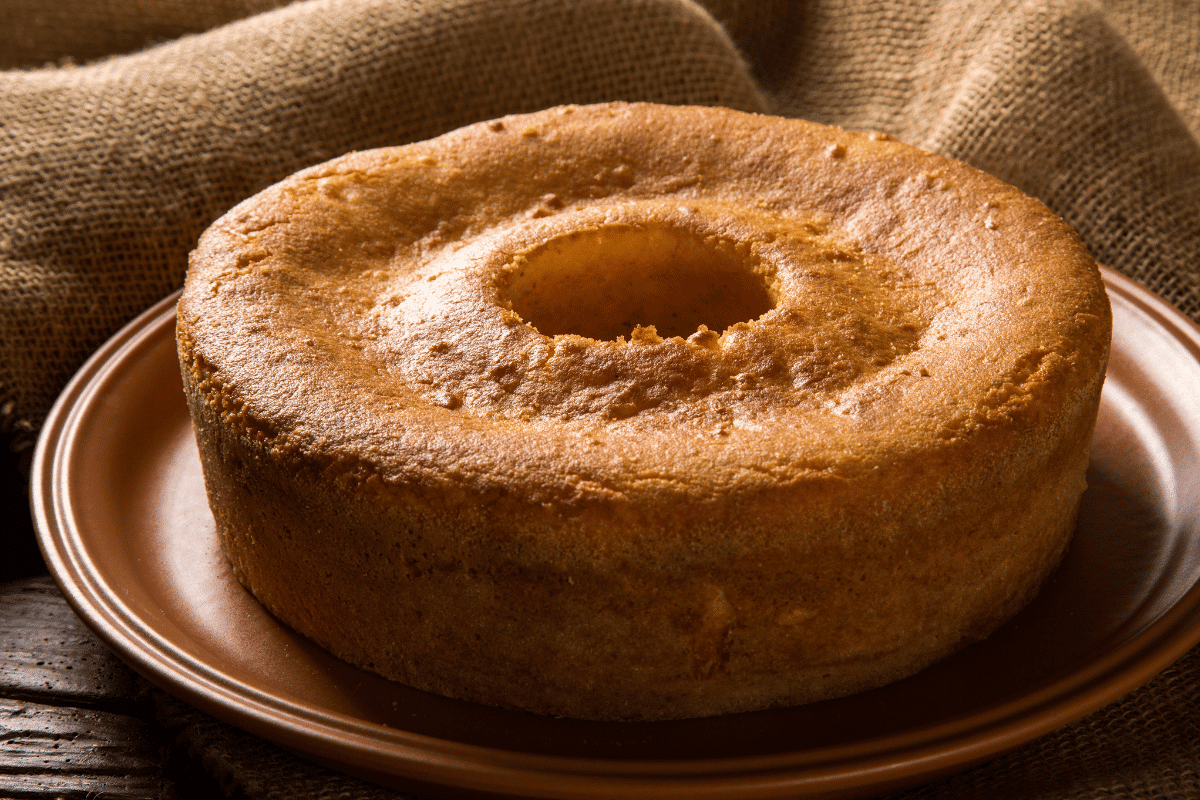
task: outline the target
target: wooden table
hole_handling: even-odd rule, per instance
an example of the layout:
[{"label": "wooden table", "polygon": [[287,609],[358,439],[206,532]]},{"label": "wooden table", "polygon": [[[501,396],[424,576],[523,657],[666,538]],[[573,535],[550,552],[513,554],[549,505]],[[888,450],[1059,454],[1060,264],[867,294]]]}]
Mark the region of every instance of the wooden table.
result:
[{"label": "wooden table", "polygon": [[0,586],[0,645],[5,653],[0,675],[0,796],[150,798],[220,797],[224,794],[218,785],[191,763],[174,743],[174,733],[159,722],[150,686],[115,658],[72,612],[48,574],[11,581]]},{"label": "wooden table", "polygon": [[159,691],[122,663],[72,611],[49,574],[12,578],[12,563],[0,588],[0,797],[33,800],[210,800],[218,797],[363,800],[416,800],[421,796],[384,789],[321,767],[217,721]]}]

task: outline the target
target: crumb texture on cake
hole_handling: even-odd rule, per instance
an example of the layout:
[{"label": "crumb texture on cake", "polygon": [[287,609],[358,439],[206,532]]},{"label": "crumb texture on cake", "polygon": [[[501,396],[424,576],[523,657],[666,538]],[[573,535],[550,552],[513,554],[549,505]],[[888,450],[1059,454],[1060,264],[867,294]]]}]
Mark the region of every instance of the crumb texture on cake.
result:
[{"label": "crumb texture on cake", "polygon": [[1108,352],[1111,316],[1096,265],[1073,231],[1038,202],[969,166],[875,135],[719,109],[610,104],[559,108],[472,125],[427,142],[348,155],[298,173],[234,208],[206,232],[193,255],[177,321],[180,359],[217,529],[237,577],[279,618],[346,660],[421,689],[526,711],[594,719],[668,719],[743,711],[831,698],[901,679],[987,635],[1027,603],[1063,555],[1074,525]]}]

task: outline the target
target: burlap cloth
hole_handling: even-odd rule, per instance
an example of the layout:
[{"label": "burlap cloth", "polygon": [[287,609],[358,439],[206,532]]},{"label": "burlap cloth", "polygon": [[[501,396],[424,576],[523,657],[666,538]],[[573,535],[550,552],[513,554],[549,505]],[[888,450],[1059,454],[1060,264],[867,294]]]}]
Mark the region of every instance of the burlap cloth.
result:
[{"label": "burlap cloth", "polygon": [[[125,321],[181,284],[188,251],[204,227],[234,203],[295,170],[347,151],[423,139],[475,120],[562,103],[617,99],[723,105],[884,132],[982,167],[1039,197],[1076,227],[1100,260],[1158,291],[1195,320],[1200,317],[1200,4],[1189,0],[809,0],[317,0],[285,6],[281,0],[9,0],[0,6],[0,228],[0,433],[9,463],[26,458],[41,419],[75,368]],[[1200,797],[1200,657],[1195,650],[1173,669],[1120,703],[983,767],[913,792],[912,797],[1008,796],[1025,798]],[[183,707],[166,703],[166,718],[231,793],[254,797],[375,797],[392,795],[323,770]]]}]

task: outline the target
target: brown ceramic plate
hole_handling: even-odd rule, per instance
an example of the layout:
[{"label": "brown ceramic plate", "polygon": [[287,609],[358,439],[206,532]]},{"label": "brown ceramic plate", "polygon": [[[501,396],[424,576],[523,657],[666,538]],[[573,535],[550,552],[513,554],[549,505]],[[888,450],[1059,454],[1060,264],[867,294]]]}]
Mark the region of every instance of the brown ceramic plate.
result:
[{"label": "brown ceramic plate", "polygon": [[168,298],[129,325],[98,352],[68,387],[45,425],[35,462],[33,502],[45,557],[73,606],[121,656],[161,687],[222,719],[358,775],[401,787],[577,798],[755,798],[789,796],[863,796],[922,782],[985,760],[1096,710],[1153,677],[1200,639],[1200,331],[1162,301],[1113,272],[1104,273],[1116,313],[1113,352],[1077,536],[1061,568],[1032,605],[990,639],[905,681],[848,698],[802,707],[682,722],[596,723],[546,718],[458,702],[411,690],[337,661],[269,616],[231,577],[215,540],[173,348],[174,298]]}]

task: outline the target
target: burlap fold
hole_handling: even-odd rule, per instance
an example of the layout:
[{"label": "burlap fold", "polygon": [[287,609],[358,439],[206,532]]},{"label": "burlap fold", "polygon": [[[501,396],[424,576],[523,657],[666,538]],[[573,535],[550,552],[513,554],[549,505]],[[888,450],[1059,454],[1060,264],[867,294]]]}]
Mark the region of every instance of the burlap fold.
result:
[{"label": "burlap fold", "polygon": [[[87,355],[134,314],[179,285],[194,238],[223,209],[294,170],[350,150],[422,139],[478,119],[560,103],[620,99],[725,105],[892,133],[907,141],[966,160],[1040,197],[1078,229],[1100,260],[1148,284],[1195,318],[1200,312],[1200,214],[1200,149],[1189,125],[1197,125],[1200,6],[1181,3],[1172,8],[1174,28],[1128,1],[1106,8],[1074,0],[987,2],[809,2],[710,0],[711,15],[687,0],[448,0],[414,3],[319,0],[297,4],[137,53],[85,66],[0,72],[0,432],[34,432],[59,390]],[[224,0],[190,5],[148,0],[141,29],[123,4],[107,6],[115,33],[98,23],[96,5],[73,0],[38,11],[8,5],[9,56],[53,61],[52,29],[64,31],[58,59],[99,53],[172,30],[188,30],[274,4],[271,0]]]},{"label": "burlap fold", "polygon": [[[423,139],[475,120],[563,103],[620,99],[723,105],[884,132],[985,168],[1042,199],[1075,226],[1100,260],[1153,288],[1196,320],[1200,315],[1200,6],[1189,0],[809,0],[399,0],[310,0],[268,11],[285,0],[58,0],[14,0],[0,9],[0,152],[0,436],[11,449],[24,452],[59,390],[83,360],[124,322],[181,284],[188,252],[204,226],[236,202],[301,167],[353,150]],[[1031,797],[1196,796],[1196,652],[1181,668],[1142,692],[1136,724],[1076,726],[1042,743],[1032,758],[1016,755],[917,793],[921,797],[997,795]],[[1080,752],[1110,753],[1119,734],[1160,743],[1153,752],[1095,779],[1096,764]],[[217,726],[190,739],[213,759],[223,735]],[[1175,734],[1186,723],[1190,740]]]},{"label": "burlap fold", "polygon": [[345,152],[424,139],[477,120],[564,103],[618,99],[719,105],[765,111],[765,100],[725,32],[696,5],[658,0],[574,0],[570,3],[515,0],[444,0],[406,4],[380,0],[315,0],[269,12],[211,31],[91,66],[0,73],[0,321],[0,430],[33,430],[80,363],[123,323],[182,283],[188,253],[202,230],[231,205],[299,169]]}]

